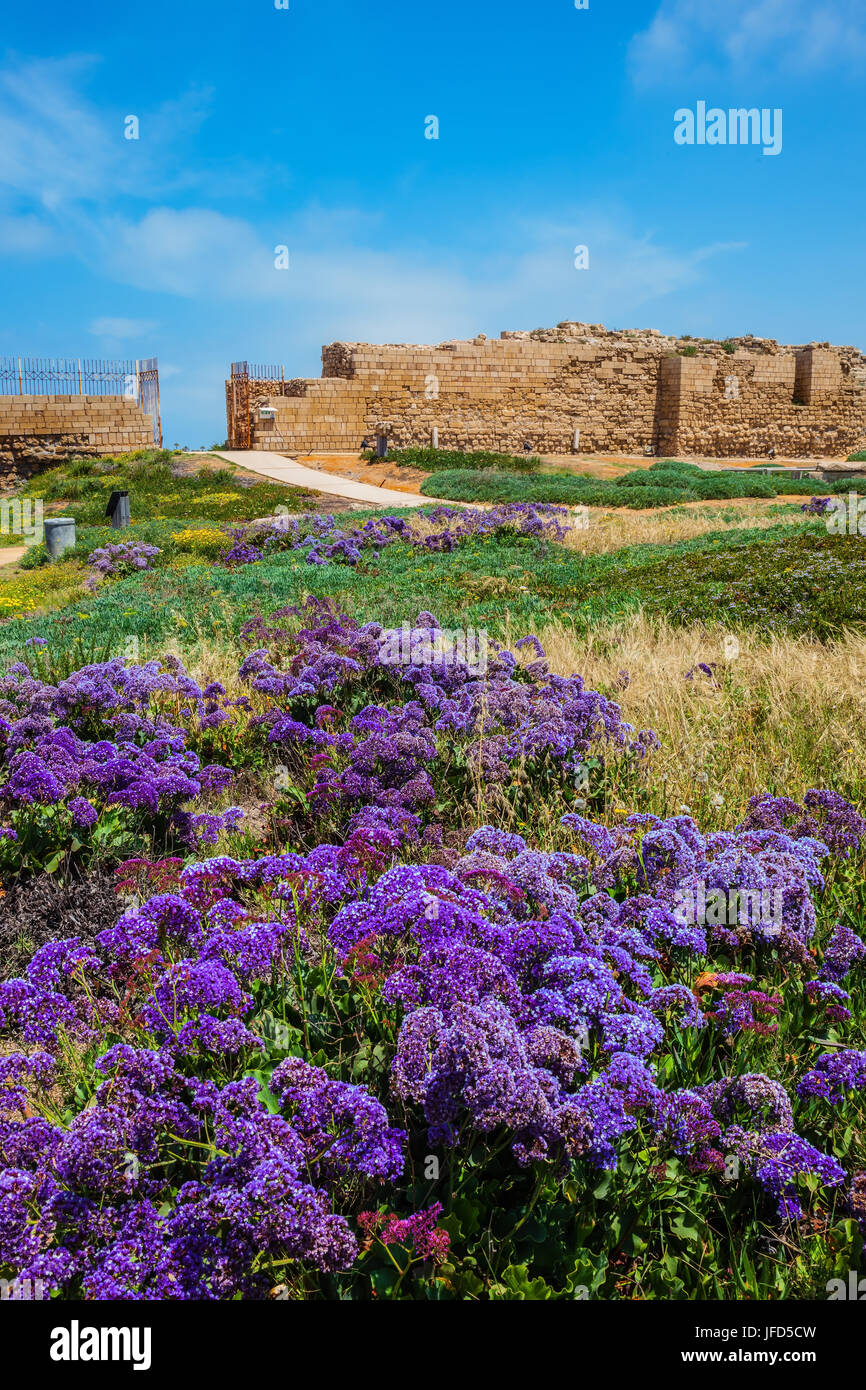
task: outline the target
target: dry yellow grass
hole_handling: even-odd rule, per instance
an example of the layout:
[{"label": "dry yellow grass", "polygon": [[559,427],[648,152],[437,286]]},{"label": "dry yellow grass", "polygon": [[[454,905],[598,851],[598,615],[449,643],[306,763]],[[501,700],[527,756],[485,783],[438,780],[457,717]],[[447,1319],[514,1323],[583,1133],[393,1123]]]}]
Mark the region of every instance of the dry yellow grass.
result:
[{"label": "dry yellow grass", "polygon": [[[811,786],[827,786],[862,804],[866,783],[866,636],[851,633],[826,646],[806,639],[780,638],[764,641],[759,633],[737,636],[738,649],[723,628],[675,628],[639,614],[628,621],[579,636],[558,624],[538,632],[554,673],[581,673],[588,685],[616,698],[630,724],[653,729],[662,741],[645,784],[630,779],[623,765],[611,770],[611,798],[632,809],[650,809],[668,815],[687,805],[704,826],[730,825],[743,814],[750,796],[762,791],[799,796]],[[701,662],[714,668],[711,679],[699,672],[688,680],[685,673]],[[621,683],[620,672],[628,672],[628,685]]]},{"label": "dry yellow grass", "polygon": [[[564,541],[565,546],[581,554],[606,553],[627,545],[676,543],[720,530],[765,529],[777,524],[781,517],[776,509],[781,499],[733,499],[725,502],[709,504],[703,502],[682,504],[676,508],[638,510],[589,508],[589,527],[571,529]],[[789,514],[784,517],[785,523],[797,525],[802,518]],[[802,515],[803,525],[812,519]]]},{"label": "dry yellow grass", "polygon": [[[812,786],[832,788],[861,806],[866,802],[866,635],[851,633],[825,645],[806,638],[775,637],[765,641],[759,632],[736,634],[737,648],[724,627],[676,627],[640,614],[620,623],[580,634],[559,623],[537,629],[553,672],[561,675],[582,674],[588,686],[614,698],[633,727],[654,729],[661,742],[643,776],[635,775],[633,764],[616,757],[608,758],[606,819],[619,809],[648,810],[667,816],[686,806],[705,829],[730,827],[743,817],[750,797],[764,791],[800,797]],[[226,623],[226,631],[187,629],[171,646],[200,682],[219,679],[234,693],[242,693],[236,675],[240,655]],[[688,680],[685,674],[701,662],[713,668],[711,678],[698,671]],[[505,633],[509,643],[524,632]]]}]

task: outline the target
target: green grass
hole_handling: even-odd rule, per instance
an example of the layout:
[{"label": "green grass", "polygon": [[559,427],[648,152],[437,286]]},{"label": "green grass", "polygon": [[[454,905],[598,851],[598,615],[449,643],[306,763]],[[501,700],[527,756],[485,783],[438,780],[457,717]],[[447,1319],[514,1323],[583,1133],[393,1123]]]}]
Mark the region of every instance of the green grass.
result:
[{"label": "green grass", "polygon": [[[361,621],[401,622],[428,608],[445,624],[481,626],[501,637],[508,623],[526,630],[559,615],[584,629],[645,605],[680,622],[722,617],[729,623],[766,623],[772,630],[802,631],[812,622],[826,634],[862,622],[864,587],[859,575],[860,538],[829,537],[821,520],[805,522],[796,504],[771,508],[776,523],[767,529],[718,530],[691,540],[662,545],[642,544],[590,555],[535,539],[500,536],[464,542],[452,554],[427,554],[400,542],[353,568],[343,565],[311,566],[296,552],[274,553],[257,565],[229,570],[214,562],[227,543],[219,524],[264,514],[288,493],[275,484],[244,486],[223,470],[174,479],[164,456],[147,457],[70,463],[30,481],[28,491],[58,498],[78,522],[78,545],[65,559],[62,574],[46,567],[44,547],[33,547],[23,563],[35,572],[0,581],[0,597],[8,595],[0,631],[0,652],[6,659],[21,655],[26,637],[39,634],[61,649],[85,635],[96,650],[120,652],[130,636],[152,657],[173,637],[183,645],[210,631],[233,641],[250,613],[296,602],[308,593],[332,597]],[[569,500],[588,504],[615,491],[630,506],[680,503],[697,484],[716,497],[716,484],[727,479],[675,460],[659,460],[646,470],[636,470],[615,486],[567,474],[524,477],[509,473],[449,471],[434,478],[482,479],[510,490],[506,500],[516,500],[530,487],[543,500],[564,500],[543,490],[567,483],[575,490]],[[154,571],[102,584],[94,596],[81,592],[89,552],[118,539],[157,545],[162,552]],[[102,516],[108,488],[123,484],[132,492],[134,524],[122,532],[113,531]],[[759,484],[772,497],[770,479],[730,477],[730,482]],[[305,494],[288,494],[295,510],[310,508]],[[367,514],[353,513],[352,526]]]},{"label": "green grass", "polygon": [[822,485],[810,481],[730,472],[713,472],[697,469],[686,471],[681,467],[635,470],[614,481],[606,481],[564,471],[553,471],[526,477],[490,471],[445,470],[423,482],[421,490],[424,495],[468,502],[483,501],[497,503],[516,501],[643,509],[691,501],[756,497],[771,498],[778,495],[797,495],[810,496],[822,491]]},{"label": "green grass", "polygon": [[[21,656],[27,636],[45,636],[53,647],[62,647],[84,635],[101,650],[121,651],[128,637],[137,636],[143,655],[156,656],[170,637],[189,644],[199,635],[213,634],[234,642],[242,625],[257,609],[266,612],[310,594],[331,597],[359,620],[398,625],[426,608],[446,626],[476,626],[501,638],[509,622],[525,631],[558,616],[584,628],[635,609],[645,598],[658,605],[667,573],[693,559],[695,604],[701,611],[711,605],[698,581],[719,554],[741,556],[740,569],[747,569],[764,547],[775,547],[773,565],[805,531],[837,544],[847,538],[829,538],[820,520],[804,525],[799,516],[796,529],[781,520],[766,530],[721,531],[667,545],[641,544],[607,553],[584,555],[551,542],[506,535],[464,542],[451,553],[427,554],[399,541],[376,558],[371,555],[355,568],[340,564],[310,566],[298,552],[276,552],[257,564],[229,569],[179,549],[160,558],[158,569],[103,584],[95,595],[82,598],[53,613],[0,624],[0,659]],[[135,529],[135,540],[155,535],[149,526]],[[687,595],[672,585],[673,600],[686,606]]]},{"label": "green grass", "polygon": [[[621,602],[638,601],[649,611],[664,614],[672,623],[721,622],[736,626],[760,626],[764,631],[795,635],[812,632],[824,638],[840,634],[844,628],[862,628],[866,622],[866,568],[863,541],[859,536],[832,536],[823,531],[802,531],[779,537],[768,532],[760,539],[698,549],[630,568],[618,581]],[[609,576],[602,582],[590,582],[583,596],[585,600],[602,599],[610,606],[617,600]]]},{"label": "green grass", "polygon": [[293,512],[307,510],[315,503],[316,493],[268,482],[246,484],[229,468],[213,470],[202,468],[192,475],[176,475],[171,466],[172,454],[164,450],[110,458],[73,460],[33,476],[16,496],[22,498],[43,498],[48,515],[60,503],[64,514],[74,517],[79,525],[104,526],[106,506],[113,489],[128,489],[133,522],[173,519],[190,524],[205,522],[233,522],[268,515],[278,504]]},{"label": "green grass", "polygon": [[[432,472],[456,469],[484,469],[488,468],[525,473],[538,471],[542,466],[542,461],[538,456],[523,454],[518,456],[490,451],[467,451],[414,447],[389,450],[386,456],[387,460],[402,466],[408,466]],[[368,456],[373,462],[376,456],[372,451]]]}]

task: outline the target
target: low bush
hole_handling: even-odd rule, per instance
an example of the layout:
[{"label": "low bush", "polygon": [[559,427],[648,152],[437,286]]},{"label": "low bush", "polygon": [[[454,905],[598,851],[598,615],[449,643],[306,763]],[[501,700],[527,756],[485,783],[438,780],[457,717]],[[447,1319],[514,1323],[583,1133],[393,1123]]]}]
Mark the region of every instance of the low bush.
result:
[{"label": "low bush", "polygon": [[647,469],[634,470],[615,480],[606,481],[562,471],[523,477],[498,474],[494,471],[477,472],[454,470],[436,474],[423,483],[421,490],[424,495],[448,498],[455,501],[516,501],[587,505],[591,506],[645,508],[701,500],[718,500],[742,498],[772,498],[779,495],[811,495],[816,487],[813,482],[763,474],[726,471],[713,471],[656,464]]},{"label": "low bush", "polygon": [[[812,631],[822,637],[838,636],[847,627],[861,629],[866,621],[866,575],[862,537],[829,535],[823,527],[820,532],[797,533],[735,546],[723,544],[666,557],[662,562],[633,566],[619,577],[619,587],[650,611],[664,614],[671,622],[687,624],[705,620],[740,625],[759,625],[768,633],[804,634]],[[589,583],[581,593],[581,600],[591,601],[596,593],[612,598],[610,576]]]},{"label": "low bush", "polygon": [[[526,473],[536,471],[542,467],[542,459],[530,454],[514,455],[483,450],[469,451],[415,447],[388,450],[387,460],[403,466],[408,466],[432,472],[455,469],[466,469],[475,470],[488,468]],[[375,461],[376,455],[371,451],[367,456],[370,461]]]},{"label": "low bush", "polygon": [[[850,1007],[866,954],[862,939],[821,912],[825,880],[858,854],[866,824],[840,797],[811,791],[802,803],[756,796],[743,825],[706,837],[691,818],[630,816],[614,830],[579,815],[562,817],[565,851],[536,850],[520,835],[482,824],[447,862],[386,863],[388,836],[250,858],[127,867],[137,899],[90,943],[74,938],[43,945],[21,977],[1,984],[0,1271],[67,1300],[333,1299],[373,1300],[814,1297],[833,1273],[855,1267],[865,1223],[861,1113],[866,1067]],[[739,894],[744,871],[753,892],[777,899],[778,920],[749,907],[736,919],[694,916],[684,907],[702,883],[714,903]]]},{"label": "low bush", "polygon": [[866,476],[857,475],[836,480],[825,487],[832,494],[843,494],[852,491],[861,495],[866,495]]}]

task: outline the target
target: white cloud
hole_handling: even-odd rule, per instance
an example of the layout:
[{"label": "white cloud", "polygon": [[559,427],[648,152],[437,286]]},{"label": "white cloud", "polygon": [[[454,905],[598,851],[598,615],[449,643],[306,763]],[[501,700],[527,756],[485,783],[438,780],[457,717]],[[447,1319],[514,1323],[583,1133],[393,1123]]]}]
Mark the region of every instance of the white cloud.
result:
[{"label": "white cloud", "polygon": [[153,333],[157,327],[156,322],[149,320],[107,316],[97,318],[90,323],[88,330],[92,335],[114,341],[122,341],[140,339]]},{"label": "white cloud", "polygon": [[[573,211],[555,221],[514,221],[509,228],[497,223],[496,242],[505,247],[495,259],[467,257],[464,263],[429,252],[388,251],[362,244],[369,231],[368,220],[347,210],[306,209],[282,230],[283,241],[268,240],[248,222],[207,209],[176,210],[162,206],[136,221],[117,219],[93,228],[82,240],[83,253],[119,283],[194,300],[255,303],[258,322],[269,323],[294,311],[333,325],[332,336],[385,336],[392,341],[453,336],[470,321],[515,325],[529,314],[533,327],[547,311],[552,323],[568,314],[585,319],[629,317],[635,308],[700,282],[702,264],[713,256],[742,248],[743,243],[715,244],[684,251],[660,244],[648,231],[631,229],[628,214],[589,209]],[[575,271],[572,248],[578,243],[590,246],[590,270]],[[291,262],[288,271],[274,268],[277,244],[288,244]]]},{"label": "white cloud", "polygon": [[[202,160],[196,150],[197,137],[214,103],[211,89],[193,87],[167,103],[131,111],[119,107],[112,112],[96,106],[85,94],[86,85],[97,76],[100,60],[92,55],[74,55],[58,59],[8,62],[0,68],[0,185],[5,201],[30,202],[30,211],[60,218],[70,205],[109,206],[122,197],[154,200],[190,190],[219,197],[250,196],[268,182],[283,181],[282,169],[267,158]],[[139,139],[125,139],[125,120],[131,114],[139,120]]]},{"label": "white cloud", "polygon": [[628,67],[633,80],[640,86],[665,85],[673,78],[685,76],[707,80],[723,75],[753,73],[765,81],[780,75],[797,76],[831,69],[838,75],[859,76],[866,51],[866,13],[861,0],[726,0],[726,4],[711,4],[704,0],[663,0],[648,27],[633,38],[628,51]]},{"label": "white cloud", "polygon": [[[464,250],[459,258],[433,243],[392,249],[385,243],[388,219],[350,207],[299,206],[278,225],[263,226],[218,210],[204,196],[197,206],[176,207],[177,182],[184,137],[198,130],[208,111],[209,94],[196,91],[141,116],[141,140],[123,140],[123,112],[109,122],[79,91],[95,72],[96,59],[79,57],[5,67],[0,73],[0,176],[15,203],[0,219],[0,243],[12,253],[40,250],[75,257],[96,277],[154,295],[167,295],[209,308],[215,304],[255,305],[256,337],[292,330],[324,338],[353,337],[435,341],[463,333],[573,318],[631,321],[636,308],[699,282],[701,262],[717,248],[680,249],[659,242],[625,212],[584,207],[555,210],[547,220],[525,221],[478,209],[475,246],[498,247],[498,252]],[[154,322],[126,316],[120,303],[117,313],[94,320],[90,332],[117,341],[144,337]],[[571,248],[578,242],[590,245],[591,270],[574,271]],[[192,159],[188,185],[207,190],[208,175]],[[275,252],[278,245],[289,246],[291,269],[276,269]],[[172,159],[159,159],[160,150],[172,150]],[[686,8],[696,0],[675,0]]]},{"label": "white cloud", "polygon": [[31,213],[19,215],[0,215],[0,252],[6,252],[12,255],[52,255],[61,249],[62,243],[56,229],[50,224]]},{"label": "white cloud", "polygon": [[[318,351],[324,341],[437,342],[482,331],[496,336],[503,328],[532,328],[568,318],[635,327],[637,311],[681,292],[695,293],[706,275],[705,262],[740,247],[714,244],[684,249],[659,236],[625,208],[584,205],[550,208],[546,218],[524,219],[495,207],[476,209],[470,245],[453,252],[431,237],[427,241],[391,245],[388,216],[351,207],[297,206],[278,222],[255,221],[218,210],[238,166],[202,167],[196,152],[185,162],[184,137],[197,130],[207,111],[207,95],[195,94],[149,113],[119,113],[108,122],[78,92],[95,67],[84,57],[0,71],[0,179],[6,183],[5,205],[0,206],[0,247],[8,253],[58,255],[80,263],[97,283],[118,288],[99,297],[113,312],[93,318],[88,331],[113,346],[140,342],[142,351],[175,356],[176,366],[163,368],[166,419],[184,417],[197,423],[220,419],[222,412],[222,379],[230,358],[280,361],[297,375],[317,372]],[[140,114],[142,140],[124,142],[123,114]],[[574,269],[574,245],[589,246],[590,267],[586,272]],[[291,268],[276,269],[275,248],[289,246]],[[195,188],[197,206],[177,206]],[[141,297],[176,301],[171,307]]]}]

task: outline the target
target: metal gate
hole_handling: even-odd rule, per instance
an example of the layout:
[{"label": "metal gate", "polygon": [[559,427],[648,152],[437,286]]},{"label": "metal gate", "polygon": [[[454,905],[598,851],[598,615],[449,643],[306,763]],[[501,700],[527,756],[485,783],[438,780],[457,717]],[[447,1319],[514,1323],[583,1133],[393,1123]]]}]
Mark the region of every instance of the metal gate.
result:
[{"label": "metal gate", "polygon": [[231,363],[230,417],[228,424],[228,441],[230,447],[243,450],[250,449],[251,432],[250,411],[250,379],[248,362],[244,361]]},{"label": "metal gate", "polygon": [[136,360],[137,398],[142,411],[152,417],[153,437],[154,443],[162,447],[162,438],[159,387],[158,364],[157,358]]}]

